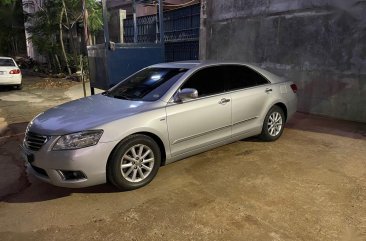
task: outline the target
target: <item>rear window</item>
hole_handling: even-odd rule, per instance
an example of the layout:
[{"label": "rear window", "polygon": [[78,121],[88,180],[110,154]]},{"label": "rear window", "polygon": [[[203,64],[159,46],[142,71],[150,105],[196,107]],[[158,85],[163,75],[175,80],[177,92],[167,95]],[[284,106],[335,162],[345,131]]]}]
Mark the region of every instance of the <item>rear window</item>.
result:
[{"label": "rear window", "polygon": [[0,59],[0,66],[15,66],[15,64],[13,60],[11,59]]}]

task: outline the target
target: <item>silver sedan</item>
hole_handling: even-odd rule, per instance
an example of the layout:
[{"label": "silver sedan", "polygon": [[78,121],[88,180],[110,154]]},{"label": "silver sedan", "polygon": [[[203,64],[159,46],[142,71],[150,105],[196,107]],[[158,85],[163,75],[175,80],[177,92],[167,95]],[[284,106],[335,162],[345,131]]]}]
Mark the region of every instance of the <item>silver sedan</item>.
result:
[{"label": "silver sedan", "polygon": [[229,143],[245,138],[258,135],[265,141],[274,141],[281,136],[285,123],[295,113],[297,104],[296,85],[254,65],[239,63],[197,62],[191,61],[159,64],[148,67],[132,75],[104,93],[62,104],[36,116],[28,125],[23,145],[23,155],[27,162],[29,171],[42,180],[57,186],[70,187],[85,187],[109,182],[121,189],[128,190],[139,188],[149,183],[156,175],[160,166]]}]

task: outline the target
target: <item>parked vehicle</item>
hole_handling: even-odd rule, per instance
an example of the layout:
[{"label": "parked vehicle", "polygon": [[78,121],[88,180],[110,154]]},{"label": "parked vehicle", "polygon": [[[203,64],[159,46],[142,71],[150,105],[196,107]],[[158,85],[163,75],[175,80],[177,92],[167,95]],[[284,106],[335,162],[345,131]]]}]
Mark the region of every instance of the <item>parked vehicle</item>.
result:
[{"label": "parked vehicle", "polygon": [[0,85],[5,85],[14,86],[18,89],[21,89],[22,85],[22,76],[21,71],[16,63],[13,58],[7,57],[0,57]]},{"label": "parked vehicle", "polygon": [[111,89],[101,94],[77,100],[52,108],[33,119],[27,127],[23,148],[30,172],[40,179],[58,186],[69,187],[84,187],[109,182],[120,188],[129,190],[141,187],[149,183],[156,175],[160,166],[226,144],[245,138],[258,135],[265,141],[273,141],[279,138],[283,131],[285,122],[295,113],[297,104],[296,85],[254,65],[237,63],[199,62],[173,62],[154,65],[146,68],[127,78]]}]

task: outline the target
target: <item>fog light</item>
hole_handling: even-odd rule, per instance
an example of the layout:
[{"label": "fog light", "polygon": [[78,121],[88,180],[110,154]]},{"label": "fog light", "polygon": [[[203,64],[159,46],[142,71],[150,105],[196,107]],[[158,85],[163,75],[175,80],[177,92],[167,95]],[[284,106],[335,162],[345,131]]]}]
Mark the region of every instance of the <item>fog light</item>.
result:
[{"label": "fog light", "polygon": [[58,171],[63,180],[69,181],[71,180],[75,180],[86,179],[86,175],[83,172],[79,171],[70,171],[60,170]]}]

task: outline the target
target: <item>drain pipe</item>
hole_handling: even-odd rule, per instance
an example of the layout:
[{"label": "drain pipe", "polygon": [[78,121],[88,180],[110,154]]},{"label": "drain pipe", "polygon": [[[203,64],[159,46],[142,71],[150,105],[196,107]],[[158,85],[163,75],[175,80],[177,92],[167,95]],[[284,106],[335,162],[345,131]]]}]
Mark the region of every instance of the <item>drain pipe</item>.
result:
[{"label": "drain pipe", "polygon": [[137,24],[136,9],[136,2],[137,1],[133,0],[133,16],[134,32],[134,43],[137,43],[138,41],[138,33]]}]

